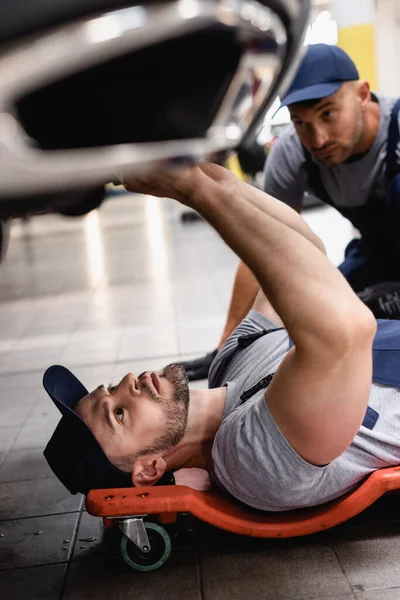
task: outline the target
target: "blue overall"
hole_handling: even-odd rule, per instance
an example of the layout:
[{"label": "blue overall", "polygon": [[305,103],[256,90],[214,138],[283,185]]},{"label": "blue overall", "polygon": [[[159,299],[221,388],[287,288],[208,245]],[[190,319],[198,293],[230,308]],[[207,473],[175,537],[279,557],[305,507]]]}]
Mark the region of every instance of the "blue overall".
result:
[{"label": "blue overall", "polygon": [[[378,328],[373,343],[373,371],[372,382],[400,388],[400,321],[377,319]],[[237,345],[221,362],[210,387],[215,388],[225,384],[224,374],[228,365],[236,354],[250,345],[261,337],[275,331],[283,329],[278,327],[240,336]],[[274,374],[270,372],[249,389],[243,392],[240,398],[242,404],[262,389],[266,389],[270,383]],[[362,425],[372,430],[379,417],[379,413],[368,405]],[[291,339],[289,346],[293,345]]]},{"label": "blue overall", "polygon": [[386,165],[386,176],[389,186],[386,199],[382,199],[371,193],[364,206],[348,208],[336,206],[323,185],[318,165],[313,161],[310,153],[304,148],[305,161],[304,166],[307,176],[308,187],[324,202],[334,207],[344,216],[360,231],[361,239],[355,239],[350,242],[345,251],[345,261],[338,267],[354,290],[358,292],[369,286],[379,282],[390,281],[400,281],[400,242],[396,242],[400,231],[400,168],[396,151],[399,140],[398,115],[400,108],[400,98],[395,104],[392,110],[388,133]]}]

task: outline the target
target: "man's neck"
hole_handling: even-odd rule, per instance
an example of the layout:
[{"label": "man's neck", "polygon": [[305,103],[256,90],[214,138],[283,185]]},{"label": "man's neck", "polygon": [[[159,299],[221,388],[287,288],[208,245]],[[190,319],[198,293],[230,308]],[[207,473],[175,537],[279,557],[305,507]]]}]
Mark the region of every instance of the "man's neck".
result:
[{"label": "man's neck", "polygon": [[363,133],[359,141],[356,145],[351,156],[353,157],[358,155],[367,153],[371,149],[378,134],[380,122],[380,106],[378,102],[371,100],[368,104],[363,116],[364,120],[364,126]]},{"label": "man's neck", "polygon": [[166,461],[168,470],[196,467],[210,470],[212,461],[211,454],[214,438],[221,424],[227,392],[227,387],[203,390],[191,389],[188,422],[185,435],[181,442],[176,446],[170,449],[163,457]]}]

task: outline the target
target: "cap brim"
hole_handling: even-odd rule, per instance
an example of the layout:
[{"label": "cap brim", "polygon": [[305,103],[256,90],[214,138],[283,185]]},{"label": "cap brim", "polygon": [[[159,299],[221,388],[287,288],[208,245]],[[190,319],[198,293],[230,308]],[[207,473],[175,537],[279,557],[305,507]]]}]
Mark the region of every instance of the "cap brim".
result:
[{"label": "cap brim", "polygon": [[89,393],[83,385],[68,369],[60,365],[53,365],[46,370],[43,377],[43,386],[58,408],[63,415],[72,413],[79,418],[73,410],[74,406],[85,396]]},{"label": "cap brim", "polygon": [[294,91],[283,98],[278,110],[283,107],[303,101],[321,99],[333,94],[343,85],[344,81],[340,81],[338,82],[320,83],[309,86],[303,89]]},{"label": "cap brim", "polygon": [[45,449],[44,454],[52,470],[71,493],[81,492],[86,494],[90,488],[128,487],[132,485],[130,474],[120,470],[111,463],[90,429],[74,410],[77,403],[88,394],[88,390],[80,382],[67,368],[55,364],[47,369],[43,377],[43,384],[45,389],[62,414],[62,418]]}]

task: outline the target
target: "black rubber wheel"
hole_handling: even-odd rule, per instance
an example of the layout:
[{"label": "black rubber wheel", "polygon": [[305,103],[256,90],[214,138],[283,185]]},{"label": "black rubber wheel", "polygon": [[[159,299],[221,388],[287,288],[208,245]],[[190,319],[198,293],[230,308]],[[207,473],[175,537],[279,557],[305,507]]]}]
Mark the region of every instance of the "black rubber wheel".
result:
[{"label": "black rubber wheel", "polygon": [[132,568],[139,571],[152,571],[158,569],[166,562],[170,555],[171,551],[171,542],[168,534],[165,529],[154,523],[146,521],[145,526],[151,548],[149,552],[144,552],[131,542],[128,537],[124,535],[121,541],[121,551],[123,558],[128,565]]},{"label": "black rubber wheel", "polygon": [[83,190],[76,193],[76,197],[74,197],[63,206],[57,209],[58,213],[64,216],[71,217],[76,217],[85,215],[95,209],[99,208],[103,201],[104,200],[106,191],[104,186],[100,186],[89,190]]},{"label": "black rubber wheel", "polygon": [[181,221],[184,223],[192,222],[202,220],[202,217],[196,212],[192,210],[187,210],[189,211],[184,211],[181,215]]}]

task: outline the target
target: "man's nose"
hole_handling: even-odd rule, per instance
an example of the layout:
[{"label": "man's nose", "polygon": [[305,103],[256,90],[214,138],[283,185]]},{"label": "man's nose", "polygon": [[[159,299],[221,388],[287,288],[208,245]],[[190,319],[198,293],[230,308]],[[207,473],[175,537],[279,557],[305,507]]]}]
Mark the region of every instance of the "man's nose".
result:
[{"label": "man's nose", "polygon": [[314,126],[311,133],[311,144],[313,149],[318,150],[324,147],[329,140],[329,136],[326,130],[322,127]]},{"label": "man's nose", "polygon": [[123,387],[127,387],[131,395],[140,395],[140,387],[141,387],[139,378],[135,375],[132,373],[128,373],[123,379],[121,382],[122,385],[123,383]]}]

